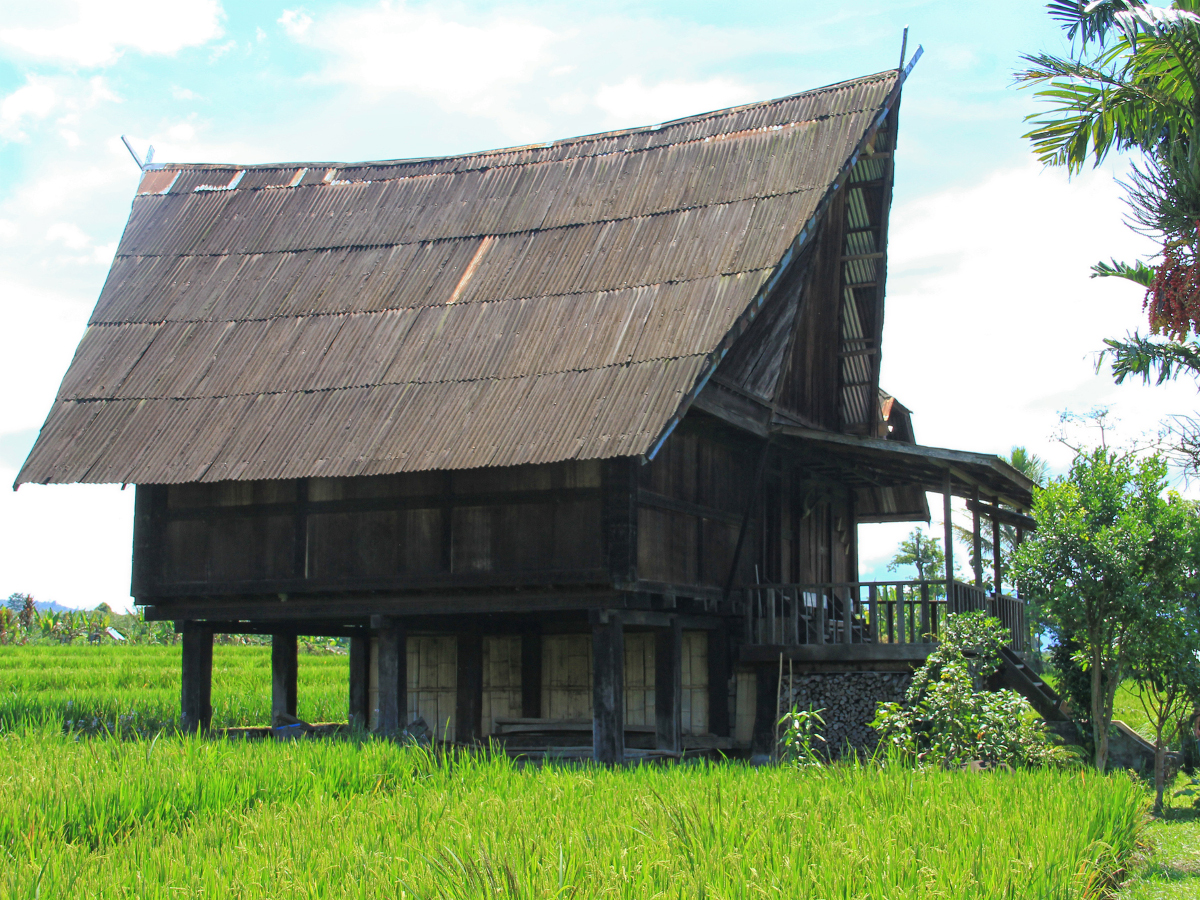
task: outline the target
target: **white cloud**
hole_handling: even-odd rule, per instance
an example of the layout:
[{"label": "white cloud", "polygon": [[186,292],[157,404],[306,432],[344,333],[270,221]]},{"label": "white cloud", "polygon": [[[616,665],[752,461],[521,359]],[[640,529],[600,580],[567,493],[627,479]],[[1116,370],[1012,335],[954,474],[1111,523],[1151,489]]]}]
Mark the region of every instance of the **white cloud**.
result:
[{"label": "white cloud", "polygon": [[126,49],[145,54],[171,55],[187,47],[200,46],[222,35],[224,14],[219,0],[174,0],[166,4],[154,0],[74,0],[64,5],[29,3],[5,11],[5,27],[0,27],[0,45],[21,56],[81,67],[111,66]]},{"label": "white cloud", "polygon": [[22,128],[26,119],[44,119],[52,112],[59,98],[52,86],[45,80],[30,76],[26,84],[4,97],[0,102],[0,137],[21,140],[27,137]]},{"label": "white cloud", "polygon": [[[52,113],[64,113],[55,120],[60,125],[77,123],[79,112],[106,102],[119,102],[119,98],[108,86],[107,82],[100,76],[84,79],[72,76],[60,76],[48,77],[29,74],[24,85],[0,99],[0,139],[24,141],[30,139],[26,129],[34,129],[34,123],[47,119]],[[70,144],[75,145],[79,140],[73,129],[59,133]]]},{"label": "white cloud", "polygon": [[302,11],[285,9],[277,21],[287,36],[293,39],[299,39],[307,32],[313,21],[311,17]]},{"label": "white cloud", "polygon": [[293,40],[328,53],[332,60],[319,78],[376,91],[403,91],[430,97],[449,108],[481,113],[494,112],[514,85],[529,82],[548,61],[548,49],[559,36],[541,24],[511,16],[475,17],[470,22],[454,20],[435,10],[412,9],[401,3],[383,2],[363,10],[343,10],[315,19],[300,10],[286,10],[278,21],[285,34]]},{"label": "white cloud", "polygon": [[52,225],[47,229],[46,236],[47,240],[60,242],[69,249],[77,250],[86,247],[91,241],[90,237],[75,224],[59,222]]},{"label": "white cloud", "polygon": [[1091,172],[1070,182],[1057,170],[1044,171],[1034,164],[994,173],[969,189],[940,192],[895,209],[891,223],[887,324],[884,343],[883,385],[914,410],[918,438],[922,443],[998,452],[1023,443],[1061,467],[1069,461],[1070,451],[1050,440],[1060,410],[1110,404],[1129,435],[1154,430],[1164,416],[1197,408],[1196,386],[1189,381],[1153,387],[1129,383],[1116,387],[1106,369],[1096,373],[1096,355],[1106,337],[1119,337],[1136,328],[1146,329],[1140,288],[1123,281],[1089,278],[1089,267],[1100,258],[1130,259],[1153,254],[1155,247],[1123,225],[1121,193],[1108,171]]},{"label": "white cloud", "polygon": [[712,78],[701,81],[669,80],[646,86],[640,77],[632,76],[617,84],[601,86],[596,93],[595,102],[607,115],[614,125],[634,126],[663,121],[752,101],[757,99],[753,89],[739,82],[725,78]]}]

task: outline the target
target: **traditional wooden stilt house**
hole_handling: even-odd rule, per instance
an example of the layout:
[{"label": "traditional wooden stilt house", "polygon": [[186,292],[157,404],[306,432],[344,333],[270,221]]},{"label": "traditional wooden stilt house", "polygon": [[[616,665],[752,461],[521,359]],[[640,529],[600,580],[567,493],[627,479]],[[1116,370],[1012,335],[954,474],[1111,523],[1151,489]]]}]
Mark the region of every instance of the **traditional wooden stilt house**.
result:
[{"label": "traditional wooden stilt house", "polygon": [[925,491],[969,497],[978,517],[1015,516],[1030,504],[1030,483],[996,457],[916,446],[907,409],[878,389],[888,222],[902,72],[890,71],[783,98],[644,128],[465,156],[358,164],[166,165],[145,171],[114,263],[84,337],[18,483],[99,482],[137,485],[132,593],[151,619],[174,620],[183,633],[183,719],[192,728],[208,727],[214,632],[273,634],[274,710],[295,714],[298,633],[350,638],[350,719],[392,733],[420,715],[446,739],[472,742],[492,735],[514,747],[579,744],[609,762],[628,750],[769,746],[781,658],[807,672],[900,670],[923,657],[946,609],[985,605],[1005,615],[1019,650],[1023,628],[1019,603],[976,585],[868,584],[857,581],[857,524],[929,518]]}]

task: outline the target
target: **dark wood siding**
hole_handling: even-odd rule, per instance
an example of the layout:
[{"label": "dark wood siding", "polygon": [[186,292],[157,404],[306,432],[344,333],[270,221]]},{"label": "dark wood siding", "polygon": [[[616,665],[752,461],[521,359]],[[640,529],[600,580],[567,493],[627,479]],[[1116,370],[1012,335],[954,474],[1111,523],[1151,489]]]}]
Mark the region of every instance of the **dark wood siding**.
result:
[{"label": "dark wood siding", "polygon": [[[666,442],[654,460],[640,471],[638,529],[638,576],[645,581],[684,585],[723,586],[728,576],[754,472],[756,443],[709,433],[687,421]],[[742,568],[753,574],[756,538],[752,537],[741,557]]]},{"label": "dark wood siding", "polygon": [[143,487],[145,519],[136,549],[140,594],[177,593],[185,588],[219,590],[315,590],[336,587],[401,588],[425,584],[486,583],[502,584],[522,581],[595,581],[603,576],[605,548],[602,532],[601,464],[596,460],[537,466],[298,481],[234,482]]}]

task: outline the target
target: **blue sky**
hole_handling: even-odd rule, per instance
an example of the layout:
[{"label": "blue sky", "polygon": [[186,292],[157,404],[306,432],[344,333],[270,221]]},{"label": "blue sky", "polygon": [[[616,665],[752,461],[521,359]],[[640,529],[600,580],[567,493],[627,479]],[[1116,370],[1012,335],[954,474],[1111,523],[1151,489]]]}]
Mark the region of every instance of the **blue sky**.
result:
[{"label": "blue sky", "polygon": [[[1063,467],[1070,453],[1052,439],[1059,410],[1110,404],[1127,437],[1153,428],[1163,416],[1195,409],[1195,385],[1117,387],[1093,366],[1102,339],[1142,324],[1137,288],[1087,279],[1087,267],[1099,258],[1153,252],[1120,224],[1122,209],[1111,167],[1073,180],[1039,168],[1019,135],[1033,100],[1011,85],[1020,52],[1066,49],[1061,34],[1039,2],[777,3],[324,3],[110,0],[0,1],[0,379],[0,481],[10,484],[41,424],[107,272],[137,181],[137,170],[118,137],[126,133],[140,153],[153,143],[157,162],[346,161],[450,154],[636,125],[793,92],[895,66],[903,25],[926,51],[904,93],[893,213],[883,385],[916,411],[917,436],[924,443],[997,453],[1023,443]],[[71,605],[127,604],[132,492],[106,486],[28,486],[0,497],[0,597],[17,590]],[[880,572],[904,527],[863,529],[863,572]]]}]

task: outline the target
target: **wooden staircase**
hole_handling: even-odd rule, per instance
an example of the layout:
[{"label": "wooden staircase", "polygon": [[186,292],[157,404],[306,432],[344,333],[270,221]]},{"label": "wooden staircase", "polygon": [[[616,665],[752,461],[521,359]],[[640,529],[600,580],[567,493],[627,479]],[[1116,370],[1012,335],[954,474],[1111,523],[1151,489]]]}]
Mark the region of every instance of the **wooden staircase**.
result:
[{"label": "wooden staircase", "polygon": [[1001,648],[1002,668],[994,677],[995,684],[988,686],[997,687],[1008,687],[1025,697],[1046,722],[1066,722],[1071,720],[1064,708],[1063,699],[1031,669],[1017,653],[1008,647]]}]

